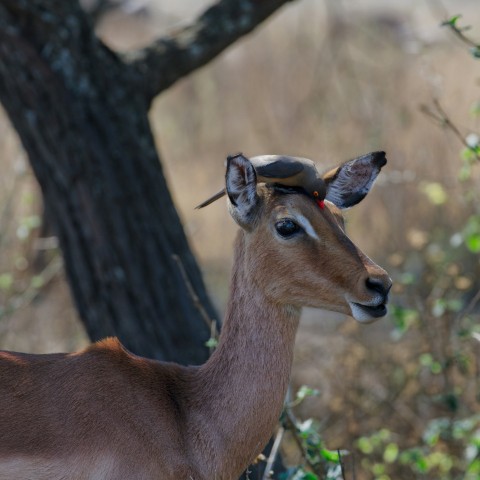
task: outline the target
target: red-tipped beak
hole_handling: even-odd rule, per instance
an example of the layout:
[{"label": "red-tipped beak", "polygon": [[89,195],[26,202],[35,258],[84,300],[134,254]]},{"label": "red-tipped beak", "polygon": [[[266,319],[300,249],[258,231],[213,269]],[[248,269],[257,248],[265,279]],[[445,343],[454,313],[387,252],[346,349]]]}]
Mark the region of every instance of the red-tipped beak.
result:
[{"label": "red-tipped beak", "polygon": [[324,200],[316,200],[317,205],[321,208],[319,209],[324,209],[325,207]]}]

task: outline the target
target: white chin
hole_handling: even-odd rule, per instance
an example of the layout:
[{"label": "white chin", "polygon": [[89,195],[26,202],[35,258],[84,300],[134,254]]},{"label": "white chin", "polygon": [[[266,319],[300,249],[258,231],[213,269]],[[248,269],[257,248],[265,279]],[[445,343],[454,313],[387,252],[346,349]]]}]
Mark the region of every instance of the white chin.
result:
[{"label": "white chin", "polygon": [[[354,319],[361,323],[366,324],[372,323],[376,321],[385,315],[372,315],[358,304],[352,302],[348,302],[351,310],[351,313]],[[386,309],[385,312],[386,314]]]}]

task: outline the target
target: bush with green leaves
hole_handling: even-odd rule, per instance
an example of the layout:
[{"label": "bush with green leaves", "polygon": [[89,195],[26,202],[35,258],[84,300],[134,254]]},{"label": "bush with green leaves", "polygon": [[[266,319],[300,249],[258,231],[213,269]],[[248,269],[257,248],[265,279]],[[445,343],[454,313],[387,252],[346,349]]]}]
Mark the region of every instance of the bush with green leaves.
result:
[{"label": "bush with green leaves", "polygon": [[[404,365],[389,365],[393,401],[407,391],[408,404],[403,406],[417,422],[415,434],[407,435],[393,424],[375,431],[363,431],[355,441],[353,450],[348,453],[328,450],[322,438],[322,430],[316,421],[290,421],[287,425],[295,431],[296,442],[303,455],[303,462],[291,468],[282,478],[286,480],[311,479],[361,479],[390,480],[410,479],[453,480],[480,480],[480,196],[478,185],[480,174],[480,132],[460,130],[435,99],[432,107],[422,107],[423,111],[460,140],[458,184],[462,193],[455,196],[442,183],[426,181],[419,183],[418,188],[432,209],[432,215],[440,219],[447,207],[457,212],[452,223],[440,222],[431,229],[422,232],[416,248],[401,255],[403,259],[392,272],[396,286],[395,303],[390,307],[392,325],[391,338],[394,343],[405,344]],[[467,45],[475,61],[480,58],[480,45],[465,35],[469,28],[460,26],[461,16],[457,15],[442,23]],[[476,120],[480,119],[480,100],[472,105],[469,114]],[[357,465],[354,470],[344,470],[344,462]]]}]

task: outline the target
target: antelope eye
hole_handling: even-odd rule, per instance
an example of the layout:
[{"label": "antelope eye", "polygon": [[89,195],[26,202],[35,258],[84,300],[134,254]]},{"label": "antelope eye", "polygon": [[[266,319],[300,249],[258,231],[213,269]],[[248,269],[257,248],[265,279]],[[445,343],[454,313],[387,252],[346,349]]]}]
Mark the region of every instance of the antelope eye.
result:
[{"label": "antelope eye", "polygon": [[282,237],[287,238],[302,230],[300,226],[291,219],[283,219],[276,223],[275,226],[276,230]]}]

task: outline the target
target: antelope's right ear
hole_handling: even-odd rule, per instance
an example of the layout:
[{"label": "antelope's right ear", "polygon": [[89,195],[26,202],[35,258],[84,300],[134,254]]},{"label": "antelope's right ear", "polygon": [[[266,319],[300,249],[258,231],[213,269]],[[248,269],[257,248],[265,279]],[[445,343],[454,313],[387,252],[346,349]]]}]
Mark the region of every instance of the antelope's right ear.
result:
[{"label": "antelope's right ear", "polygon": [[335,168],[324,174],[323,179],[327,186],[326,200],[330,201],[341,209],[348,208],[360,202],[367,194],[370,190],[381,169],[387,162],[385,152],[380,151],[367,154],[347,162]]},{"label": "antelope's right ear", "polygon": [[226,190],[229,200],[229,209],[232,216],[237,223],[244,228],[248,228],[254,220],[254,213],[259,202],[259,197],[256,190],[257,184],[256,172],[250,160],[241,154],[227,157],[226,184]]}]

